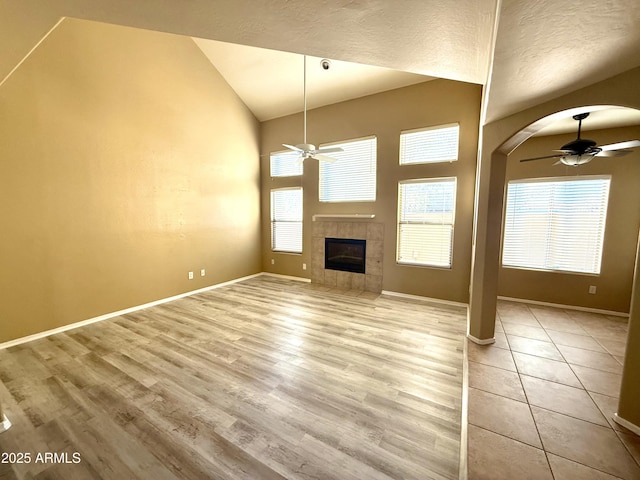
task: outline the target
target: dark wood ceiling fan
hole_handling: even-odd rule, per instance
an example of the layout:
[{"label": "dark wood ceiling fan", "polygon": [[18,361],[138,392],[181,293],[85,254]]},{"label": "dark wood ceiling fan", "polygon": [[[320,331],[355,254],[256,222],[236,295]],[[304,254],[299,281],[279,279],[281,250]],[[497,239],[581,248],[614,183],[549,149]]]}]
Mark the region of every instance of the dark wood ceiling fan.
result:
[{"label": "dark wood ceiling fan", "polygon": [[631,148],[640,147],[640,140],[633,140],[600,146],[593,140],[581,138],[581,131],[582,121],[589,116],[589,112],[573,115],[574,120],[578,121],[578,131],[576,139],[564,145],[559,149],[554,151],[559,153],[551,155],[530,158],[519,160],[522,162],[554,158],[560,158],[554,165],[561,164],[572,166],[576,166],[588,163],[597,156],[602,157],[620,157],[632,152]]}]

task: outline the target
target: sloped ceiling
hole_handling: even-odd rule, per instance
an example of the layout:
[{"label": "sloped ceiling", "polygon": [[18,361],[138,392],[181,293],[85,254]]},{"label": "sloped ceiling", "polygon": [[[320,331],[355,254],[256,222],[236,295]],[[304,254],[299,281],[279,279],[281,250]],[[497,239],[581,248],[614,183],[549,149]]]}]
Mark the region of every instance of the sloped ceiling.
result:
[{"label": "sloped ceiling", "polygon": [[343,101],[431,80],[433,77],[426,76],[379,67],[335,60],[329,60],[330,69],[326,70],[321,65],[323,58],[306,56],[306,69],[303,55],[202,39],[195,39],[196,43],[242,100],[251,109],[258,120],[263,121],[299,112],[303,109],[304,101],[305,81],[304,76],[306,70],[306,88],[307,108],[310,109]]},{"label": "sloped ceiling", "polygon": [[[487,123],[640,65],[640,2],[633,0],[599,1],[513,0],[340,0],[284,2],[280,0],[191,0],[187,4],[179,0],[160,0],[153,2],[133,2],[125,0],[48,0],[0,0],[0,82],[4,81],[46,34],[65,16],[180,34],[194,37],[360,64],[417,74],[483,84],[486,88],[484,108]],[[236,64],[243,66],[239,56]],[[276,114],[266,112],[265,118]]]}]

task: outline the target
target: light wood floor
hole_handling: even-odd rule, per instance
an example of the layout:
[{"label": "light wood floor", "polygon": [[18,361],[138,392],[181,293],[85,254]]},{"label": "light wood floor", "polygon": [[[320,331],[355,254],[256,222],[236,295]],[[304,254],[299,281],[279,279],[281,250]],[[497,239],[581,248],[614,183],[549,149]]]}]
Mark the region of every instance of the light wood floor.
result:
[{"label": "light wood floor", "polygon": [[[0,398],[13,427],[0,436],[1,452],[30,452],[31,464],[0,464],[0,478],[5,479],[276,479],[454,479],[458,477],[461,417],[463,350],[466,320],[464,309],[370,294],[358,297],[280,278],[263,276],[0,351]],[[80,453],[79,464],[34,463],[37,453]]]}]

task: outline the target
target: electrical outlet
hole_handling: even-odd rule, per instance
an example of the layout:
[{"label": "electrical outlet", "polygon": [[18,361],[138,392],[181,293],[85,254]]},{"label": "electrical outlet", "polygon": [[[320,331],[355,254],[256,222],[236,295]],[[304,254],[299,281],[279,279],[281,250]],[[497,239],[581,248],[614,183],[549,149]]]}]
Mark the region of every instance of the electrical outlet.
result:
[{"label": "electrical outlet", "polygon": [[588,293],[591,294],[596,294],[596,286],[593,285],[589,286],[589,288]]},{"label": "electrical outlet", "polygon": [[306,263],[303,263],[302,266],[303,270],[306,270],[307,268],[307,267]]},{"label": "electrical outlet", "polygon": [[200,274],[203,278],[204,277],[206,273],[205,269],[201,269]]},{"label": "electrical outlet", "polygon": [[275,259],[271,259],[271,264],[274,265],[275,263]]},{"label": "electrical outlet", "polygon": [[188,271],[188,279],[191,280],[194,278],[194,274],[191,270],[189,273]]}]

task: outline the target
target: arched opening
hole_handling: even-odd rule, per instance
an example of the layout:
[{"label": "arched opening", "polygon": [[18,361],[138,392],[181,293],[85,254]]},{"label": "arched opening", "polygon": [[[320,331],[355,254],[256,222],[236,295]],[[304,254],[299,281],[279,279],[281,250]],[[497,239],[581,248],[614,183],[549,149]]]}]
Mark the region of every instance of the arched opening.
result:
[{"label": "arched opening", "polygon": [[[564,306],[621,317],[629,314],[640,212],[630,206],[640,204],[637,182],[640,177],[640,110],[606,106],[586,106],[565,116],[543,128],[509,153],[506,166],[505,185],[505,203],[498,291],[498,297]],[[572,155],[567,148],[586,149],[583,155]]]},{"label": "arched opening", "polygon": [[[507,169],[507,156],[536,133],[563,118],[568,118],[586,110],[593,111],[614,105],[639,110],[640,106],[640,95],[633,92],[633,84],[640,76],[640,69],[636,69],[619,76],[487,125],[483,129],[483,144],[478,168],[475,222],[468,335],[470,340],[483,345],[493,343],[497,301],[500,289],[501,250],[505,188],[508,180]],[[628,339],[621,384],[617,420],[639,433],[640,415],[637,406],[640,401],[640,357],[635,346],[640,342],[640,298],[638,282],[640,275],[639,263],[635,261],[629,297],[630,309]],[[639,257],[636,226],[634,258]],[[604,137],[601,143],[609,143]],[[589,169],[597,169],[595,163]]]}]

